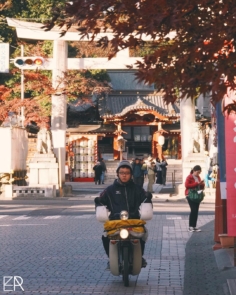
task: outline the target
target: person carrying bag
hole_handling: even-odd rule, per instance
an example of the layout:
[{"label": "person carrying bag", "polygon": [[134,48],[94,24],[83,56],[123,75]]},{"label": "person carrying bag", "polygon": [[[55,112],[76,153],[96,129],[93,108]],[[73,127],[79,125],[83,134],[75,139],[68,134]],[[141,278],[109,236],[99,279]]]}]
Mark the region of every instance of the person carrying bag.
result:
[{"label": "person carrying bag", "polygon": [[189,193],[188,196],[191,201],[198,203],[202,202],[202,199],[203,201],[205,195],[203,190],[201,190],[199,186],[197,188],[193,189],[189,189]]},{"label": "person carrying bag", "polygon": [[197,165],[191,170],[191,171],[189,175],[187,177],[185,183],[186,190],[185,191],[185,195],[187,199],[188,203],[190,207],[189,223],[189,227],[188,231],[191,232],[199,232],[202,230],[196,227],[198,217],[198,213],[200,204],[204,197],[204,192],[205,184],[203,180],[201,180],[200,176],[199,176],[201,172],[201,166]]}]

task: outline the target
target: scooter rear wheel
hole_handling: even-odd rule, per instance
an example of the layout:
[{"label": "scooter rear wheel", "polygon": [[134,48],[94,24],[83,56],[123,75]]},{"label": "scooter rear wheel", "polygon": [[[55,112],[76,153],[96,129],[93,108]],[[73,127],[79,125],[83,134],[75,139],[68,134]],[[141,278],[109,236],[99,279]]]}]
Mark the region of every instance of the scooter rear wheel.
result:
[{"label": "scooter rear wheel", "polygon": [[128,249],[129,248],[125,247],[123,249],[123,276],[124,286],[127,287],[129,286],[129,264]]}]

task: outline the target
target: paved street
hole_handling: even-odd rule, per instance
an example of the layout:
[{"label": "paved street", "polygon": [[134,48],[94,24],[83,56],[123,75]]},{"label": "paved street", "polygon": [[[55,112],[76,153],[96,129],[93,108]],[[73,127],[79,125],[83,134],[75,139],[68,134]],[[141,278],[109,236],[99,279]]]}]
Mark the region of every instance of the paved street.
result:
[{"label": "paved street", "polygon": [[[66,200],[48,201],[47,205],[40,200],[30,201],[25,200],[6,202],[0,201],[0,258],[1,264],[0,277],[9,276],[20,276],[23,280],[22,289],[18,285],[15,292],[4,292],[2,285],[0,294],[118,294],[144,294],[179,295],[183,294],[185,260],[185,246],[193,234],[187,231],[188,225],[188,206],[186,202],[175,202],[171,203],[154,200],[155,214],[152,220],[147,225],[149,232],[149,239],[146,246],[145,257],[148,262],[148,266],[142,270],[140,275],[131,277],[130,287],[124,287],[121,278],[112,276],[109,271],[105,270],[107,261],[101,242],[101,236],[104,226],[96,221],[93,209],[93,200],[89,195]],[[206,210],[202,209],[198,225],[202,227],[214,219],[213,213],[214,204],[205,204]],[[203,233],[194,233],[195,236]]]}]

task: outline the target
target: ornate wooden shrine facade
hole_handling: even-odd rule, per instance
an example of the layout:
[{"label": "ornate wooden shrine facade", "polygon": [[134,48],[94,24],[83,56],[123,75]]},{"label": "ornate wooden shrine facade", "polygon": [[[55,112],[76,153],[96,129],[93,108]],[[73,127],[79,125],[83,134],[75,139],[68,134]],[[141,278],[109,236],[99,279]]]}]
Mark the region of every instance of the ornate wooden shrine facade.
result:
[{"label": "ornate wooden shrine facade", "polygon": [[73,127],[71,121],[68,125],[67,134],[67,159],[68,171],[71,180],[84,181],[85,177],[92,181],[93,173],[92,166],[100,156],[106,159],[120,159],[120,153],[118,143],[118,137],[121,133],[126,141],[126,148],[123,157],[130,159],[134,157],[146,157],[151,154],[154,157],[158,157],[158,136],[163,135],[165,140],[162,148],[164,157],[179,159],[181,156],[181,144],[179,120],[180,116],[179,106],[175,104],[166,105],[161,94],[154,94],[144,93],[140,94],[118,93],[113,92],[112,95],[101,96],[98,100],[97,104],[99,119],[101,120],[99,124],[95,124],[89,123],[89,119],[94,122],[95,116],[94,106],[87,110],[87,114],[84,118],[84,122],[81,122]]},{"label": "ornate wooden shrine facade", "polygon": [[[106,134],[98,142],[98,153],[102,156],[113,153],[113,159],[119,159],[120,155],[118,143],[118,137],[121,132],[126,142],[126,148],[123,154],[124,158],[130,158],[138,156],[145,157],[149,155],[156,157],[158,156],[158,136],[163,135],[165,139],[162,148],[164,157],[179,159],[181,158],[180,117],[180,112],[178,104],[170,104],[166,105],[164,101],[161,93],[154,94],[149,92],[142,91],[141,94],[125,92],[114,92],[110,95],[103,96],[98,99],[98,107],[99,115],[103,122],[101,127],[97,131]],[[121,131],[117,131],[120,127]]]}]

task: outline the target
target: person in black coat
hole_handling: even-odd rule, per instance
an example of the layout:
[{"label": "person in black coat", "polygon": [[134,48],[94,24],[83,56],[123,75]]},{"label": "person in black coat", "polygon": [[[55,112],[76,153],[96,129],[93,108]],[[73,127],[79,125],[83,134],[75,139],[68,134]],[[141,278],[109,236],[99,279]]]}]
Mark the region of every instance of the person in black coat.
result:
[{"label": "person in black coat", "polygon": [[[129,213],[129,219],[140,219],[139,208],[142,202],[152,203],[152,194],[146,191],[139,185],[134,183],[132,179],[132,165],[127,161],[121,161],[119,164],[116,172],[118,177],[113,184],[107,187],[100,195],[94,199],[95,203],[95,206],[100,206],[105,205],[110,212],[109,219],[114,220],[120,219],[120,212],[124,210]],[[109,240],[107,236],[102,236],[103,245],[106,253],[109,258]],[[142,255],[144,252],[145,242],[141,239],[140,241],[142,249]],[[147,263],[143,257],[142,266],[145,267]]]},{"label": "person in black coat", "polygon": [[162,167],[161,162],[159,158],[156,158],[156,184],[162,184]]},{"label": "person in black coat", "polygon": [[162,184],[165,185],[166,185],[166,180],[167,168],[168,164],[167,161],[163,158],[161,163],[162,173]]},{"label": "person in black coat", "polygon": [[103,168],[100,162],[97,162],[95,166],[94,165],[93,169],[95,172],[95,184],[99,184],[100,186],[101,182],[101,177],[103,169]]}]

